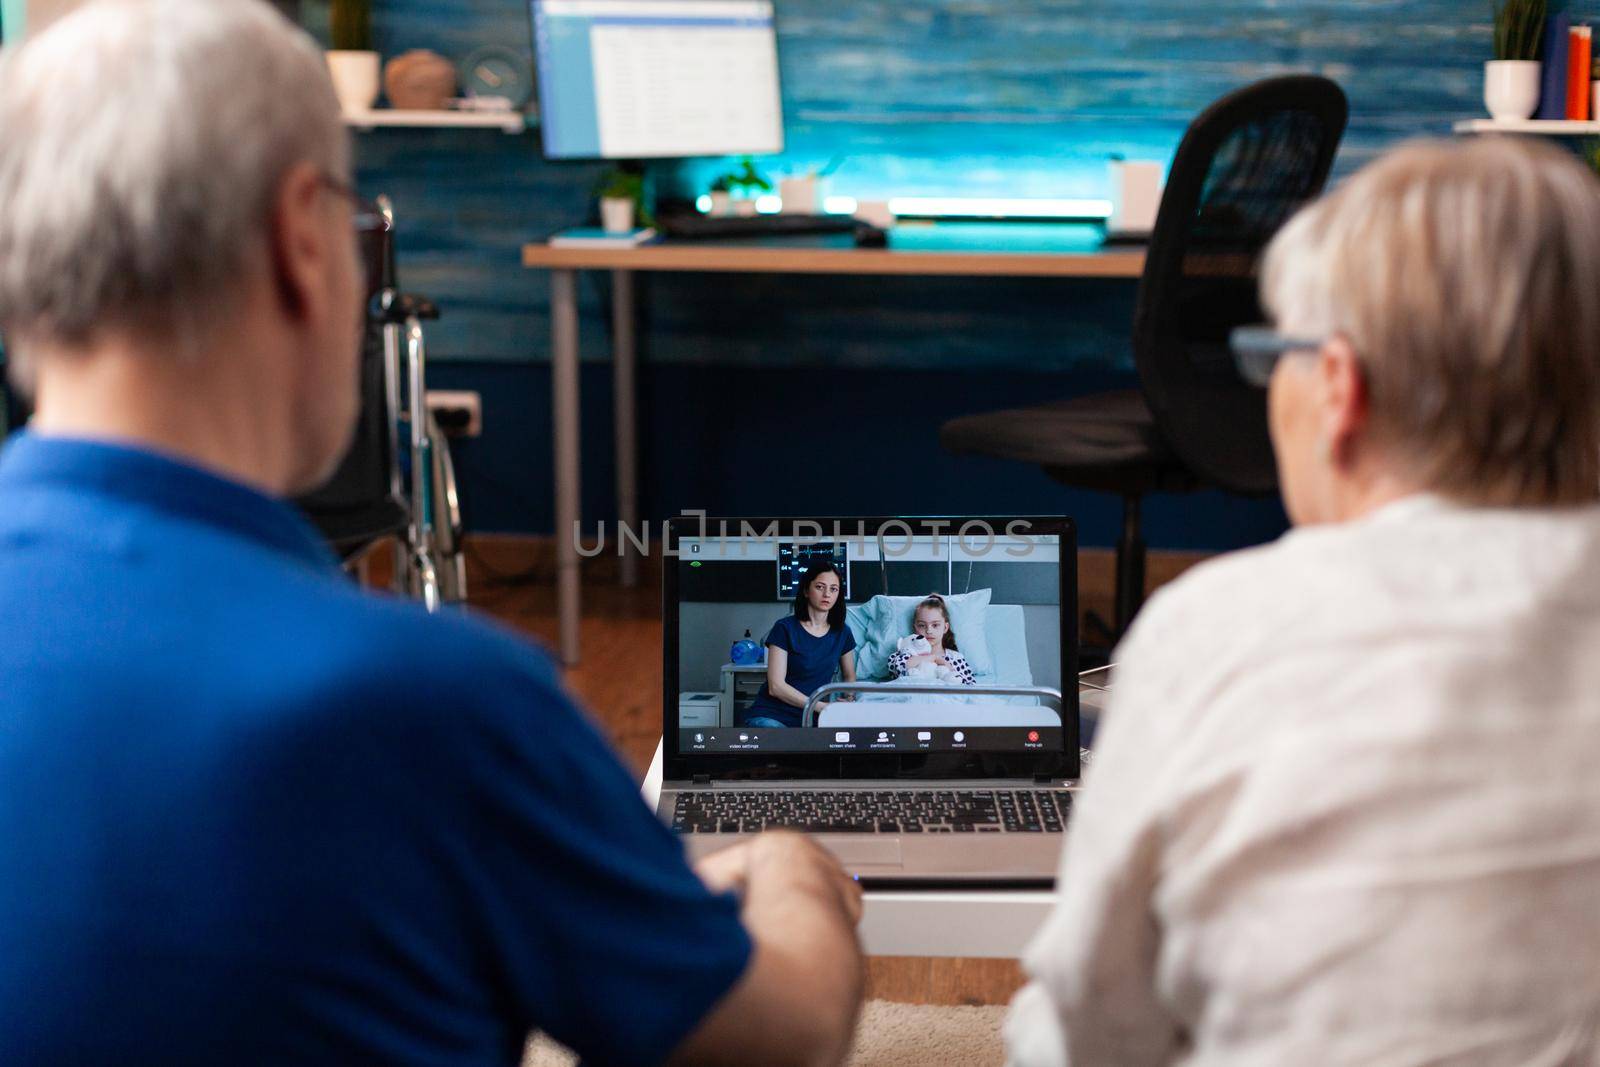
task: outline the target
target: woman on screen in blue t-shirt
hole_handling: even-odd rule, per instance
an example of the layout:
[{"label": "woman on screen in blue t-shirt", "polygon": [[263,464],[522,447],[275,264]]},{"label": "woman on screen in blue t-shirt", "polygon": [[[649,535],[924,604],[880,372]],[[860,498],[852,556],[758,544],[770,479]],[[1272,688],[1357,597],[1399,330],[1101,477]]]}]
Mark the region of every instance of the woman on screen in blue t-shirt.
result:
[{"label": "woman on screen in blue t-shirt", "polygon": [[740,714],[737,725],[759,727],[799,727],[801,710],[812,693],[832,680],[836,669],[844,682],[855,682],[855,639],[846,624],[841,574],[834,562],[819,559],[804,571],[795,600],[793,614],[778,620],[766,636],[767,678],[750,707]]}]

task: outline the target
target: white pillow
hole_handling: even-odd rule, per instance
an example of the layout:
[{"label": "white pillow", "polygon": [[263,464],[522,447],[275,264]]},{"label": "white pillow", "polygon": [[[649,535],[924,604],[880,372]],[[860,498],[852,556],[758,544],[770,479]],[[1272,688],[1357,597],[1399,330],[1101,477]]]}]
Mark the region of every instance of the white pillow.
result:
[{"label": "white pillow", "polygon": [[[887,660],[896,651],[899,638],[911,634],[915,608],[926,596],[897,596],[877,595],[864,604],[847,608],[847,618],[857,639],[856,663],[858,676],[864,680],[884,680],[887,675]],[[950,614],[950,623],[960,651],[980,681],[992,676],[994,667],[986,636],[987,612],[992,594],[989,588],[962,594],[942,595]]]},{"label": "white pillow", "polygon": [[881,681],[887,669],[881,642],[876,642],[878,597],[874,597],[859,605],[847,605],[846,622],[855,639],[855,663],[857,678],[863,681]]}]

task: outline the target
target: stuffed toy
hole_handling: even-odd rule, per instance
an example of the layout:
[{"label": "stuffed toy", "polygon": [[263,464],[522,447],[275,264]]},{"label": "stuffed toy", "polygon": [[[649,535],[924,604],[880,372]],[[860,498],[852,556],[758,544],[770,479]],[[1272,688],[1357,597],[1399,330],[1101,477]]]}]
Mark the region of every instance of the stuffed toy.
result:
[{"label": "stuffed toy", "polygon": [[919,634],[900,638],[897,643],[897,650],[905,653],[911,657],[929,654],[931,651],[931,647],[925,637]]},{"label": "stuffed toy", "polygon": [[[900,677],[926,682],[958,683],[959,679],[956,673],[951,667],[930,662],[923,662],[910,667]],[[906,653],[909,658],[930,654],[932,650],[926,638],[919,634],[914,634],[897,640],[897,651]]]}]

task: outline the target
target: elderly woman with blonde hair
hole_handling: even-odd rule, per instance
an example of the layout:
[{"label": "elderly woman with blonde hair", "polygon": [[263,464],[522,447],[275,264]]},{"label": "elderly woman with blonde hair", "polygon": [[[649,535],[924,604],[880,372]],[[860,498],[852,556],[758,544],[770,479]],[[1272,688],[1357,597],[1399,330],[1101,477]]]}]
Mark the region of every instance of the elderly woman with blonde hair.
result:
[{"label": "elderly woman with blonde hair", "polygon": [[1200,566],[1153,598],[1119,651],[1120,673],[1063,862],[1058,906],[1026,956],[1032,982],[1019,994],[1006,1030],[1013,1064],[1547,1064],[1600,1063],[1600,507],[1600,181],[1556,148],[1492,139],[1462,144],[1417,143],[1392,152],[1292,219],[1264,258],[1261,295],[1274,325],[1235,336],[1241,371],[1269,386],[1270,424],[1292,531],[1277,542]]}]

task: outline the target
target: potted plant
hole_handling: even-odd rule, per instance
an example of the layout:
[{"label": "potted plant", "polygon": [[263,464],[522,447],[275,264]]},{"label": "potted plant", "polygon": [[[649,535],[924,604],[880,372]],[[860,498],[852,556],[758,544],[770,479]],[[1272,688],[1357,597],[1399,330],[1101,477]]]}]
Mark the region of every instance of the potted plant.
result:
[{"label": "potted plant", "polygon": [[1484,100],[1490,115],[1499,122],[1528,119],[1538,107],[1540,91],[1540,57],[1547,10],[1547,0],[1503,0],[1494,10],[1494,39],[1495,59],[1486,62]]},{"label": "potted plant", "polygon": [[732,214],[732,198],[730,190],[730,176],[722,175],[713,180],[709,187],[710,208],[709,215],[716,217],[720,217]]},{"label": "potted plant", "polygon": [[816,215],[824,212],[825,196],[825,181],[840,168],[846,157],[842,155],[835,155],[823,168],[811,167],[801,172],[794,172],[779,179],[779,192],[782,212],[786,214]]},{"label": "potted plant", "polygon": [[752,159],[747,156],[741,160],[740,168],[726,177],[735,200],[734,206],[736,214],[753,216],[756,212],[756,199],[759,194],[772,192],[773,188],[772,183],[757,171]]},{"label": "potted plant", "polygon": [[820,213],[821,197],[821,179],[817,169],[813,168],[803,172],[781,176],[779,182],[779,193],[782,213],[813,215]]},{"label": "potted plant", "polygon": [[330,49],[326,55],[333,84],[342,108],[346,113],[360,113],[371,109],[378,97],[380,81],[380,57],[372,47],[370,12],[370,0],[330,0]]},{"label": "potted plant", "polygon": [[635,228],[636,220],[644,220],[647,215],[644,206],[644,176],[641,172],[618,167],[610,170],[604,175],[597,189],[599,199],[602,228],[609,233],[629,233]]},{"label": "potted plant", "polygon": [[1579,155],[1595,174],[1600,177],[1600,137],[1589,137],[1580,142],[1578,146]]}]

